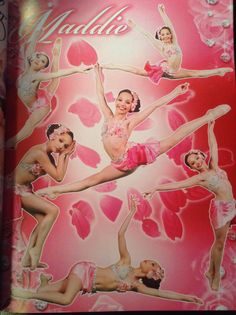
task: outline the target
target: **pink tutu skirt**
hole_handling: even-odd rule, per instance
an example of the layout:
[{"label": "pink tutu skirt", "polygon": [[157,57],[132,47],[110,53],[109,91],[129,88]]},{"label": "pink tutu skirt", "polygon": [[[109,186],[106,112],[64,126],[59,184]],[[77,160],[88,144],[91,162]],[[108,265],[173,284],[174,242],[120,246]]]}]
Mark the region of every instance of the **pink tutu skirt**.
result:
[{"label": "pink tutu skirt", "polygon": [[148,73],[149,80],[150,79],[153,83],[158,84],[160,80],[164,73],[164,72],[160,64],[154,65],[150,65],[149,61],[148,63],[147,61],[143,69]]},{"label": "pink tutu skirt", "polygon": [[42,89],[38,89],[37,94],[37,100],[33,103],[31,107],[28,108],[28,112],[31,113],[32,113],[37,109],[45,107],[50,106],[52,96],[51,94],[46,91],[48,90]]},{"label": "pink tutu skirt", "polygon": [[77,263],[71,268],[70,273],[72,273],[76,275],[82,282],[83,287],[82,294],[94,292],[96,291],[95,288],[96,267],[96,266],[93,262],[81,261]]},{"label": "pink tutu skirt", "polygon": [[212,225],[214,229],[217,229],[223,227],[228,221],[232,226],[232,224],[236,224],[236,210],[235,205],[236,201],[234,200],[225,201],[223,200],[217,200],[213,199],[210,206],[209,213],[209,217]]},{"label": "pink tutu skirt", "polygon": [[145,165],[153,163],[159,155],[160,153],[160,142],[158,141],[154,141],[152,142],[148,142],[140,144],[138,143],[130,143],[131,147],[127,150],[123,157],[117,160],[115,160],[111,161],[112,166],[117,169],[123,171],[127,171],[132,170],[136,168],[141,165]]}]

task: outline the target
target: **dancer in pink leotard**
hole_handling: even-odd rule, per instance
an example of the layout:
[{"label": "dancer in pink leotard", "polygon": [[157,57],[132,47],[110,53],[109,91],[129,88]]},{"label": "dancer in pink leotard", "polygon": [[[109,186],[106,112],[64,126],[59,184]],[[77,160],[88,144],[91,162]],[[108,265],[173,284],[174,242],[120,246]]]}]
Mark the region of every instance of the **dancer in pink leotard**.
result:
[{"label": "dancer in pink leotard", "polygon": [[[29,268],[32,270],[45,267],[46,265],[40,262],[42,252],[45,241],[58,215],[58,208],[52,203],[36,195],[33,190],[32,183],[41,176],[47,174],[56,181],[62,181],[66,172],[70,156],[73,152],[75,146],[75,142],[73,139],[73,133],[67,128],[59,124],[51,124],[46,131],[48,140],[44,143],[33,146],[28,150],[13,172],[7,176],[8,190],[14,191],[15,202],[13,216],[15,216],[11,219],[19,219],[22,215],[22,209],[31,215],[35,219],[37,223],[29,238],[27,248],[21,263],[24,268]],[[58,158],[56,159],[55,154]]]},{"label": "dancer in pink leotard", "polygon": [[180,182],[158,185],[151,191],[144,194],[145,196],[150,197],[157,191],[168,191],[187,188],[194,186],[202,186],[214,194],[215,198],[211,200],[211,203],[209,211],[209,217],[214,233],[215,239],[211,249],[210,256],[209,270],[205,274],[209,281],[210,287],[214,290],[218,290],[220,286],[220,269],[224,248],[226,238],[230,225],[236,224],[236,213],[235,200],[233,194],[232,187],[225,171],[219,168],[218,163],[218,151],[217,144],[213,130],[214,126],[214,122],[210,122],[208,126],[208,138],[211,157],[210,158],[209,165],[205,162],[206,156],[204,153],[198,150],[192,150],[185,155],[185,163],[193,170],[199,172],[199,174]]},{"label": "dancer in pink leotard", "polygon": [[150,79],[153,83],[158,84],[161,78],[168,79],[200,78],[204,78],[212,76],[223,76],[225,73],[234,71],[229,67],[204,70],[194,70],[186,69],[182,68],[182,51],[179,45],[177,40],[177,36],[172,23],[170,19],[166,13],[165,8],[163,4],[159,4],[158,7],[159,12],[165,25],[161,29],[157,31],[155,37],[151,34],[144,30],[139,26],[132,20],[128,21],[129,26],[140,33],[144,35],[152,44],[156,48],[158,52],[164,59],[156,64],[152,65],[147,61],[143,69],[132,66],[127,65],[109,64],[102,65],[103,69],[120,70],[132,73],[138,75],[151,78]]},{"label": "dancer in pink leotard", "polygon": [[[49,56],[43,52],[39,52],[35,51],[36,43],[41,32],[37,30],[33,35],[29,44],[25,52],[25,58],[24,71],[18,79],[17,93],[19,100],[28,110],[29,116],[24,125],[18,132],[17,134],[6,141],[6,148],[15,148],[18,144],[20,142],[31,135],[34,130],[45,118],[51,112],[51,100],[57,89],[59,84],[59,78],[78,73],[84,73],[93,67],[85,66],[73,67],[66,69],[59,69],[59,62],[61,51],[62,42],[61,38],[57,38],[52,49],[53,58],[51,70],[50,72],[43,72],[49,65]],[[46,88],[41,88],[39,83],[51,80],[51,81]]]},{"label": "dancer in pink leotard", "polygon": [[143,110],[139,112],[140,103],[137,94],[129,90],[123,90],[119,93],[115,103],[116,108],[114,114],[110,109],[105,99],[104,90],[101,77],[101,68],[96,64],[95,71],[99,104],[105,120],[102,133],[102,137],[104,149],[111,159],[111,164],[103,169],[99,172],[88,177],[80,181],[63,185],[52,186],[47,188],[41,189],[36,192],[40,195],[47,195],[51,198],[55,198],[58,194],[81,191],[93,186],[120,178],[131,174],[141,165],[149,164],[154,162],[158,156],[166,152],[190,134],[211,120],[219,117],[227,113],[230,109],[230,105],[220,105],[215,108],[210,110],[203,116],[187,123],[183,125],[167,138],[160,140],[154,140],[151,142],[139,143],[129,142],[129,139],[135,127],[142,122],[158,108],[167,104],[178,96],[187,92],[188,88],[188,83],[181,84],[168,94],[147,107]]},{"label": "dancer in pink leotard", "polygon": [[97,291],[112,291],[123,292],[130,291],[155,297],[166,299],[198,304],[202,304],[202,300],[196,296],[158,289],[164,277],[164,271],[156,260],[144,260],[140,262],[139,266],[135,267],[131,266],[131,257],[127,247],[125,234],[131,220],[137,208],[134,199],[132,199],[130,212],[125,219],[118,232],[118,245],[120,258],[118,262],[106,267],[98,267],[93,262],[81,261],[75,264],[64,278],[55,282],[50,283],[52,276],[41,274],[41,284],[36,291],[26,290],[16,287],[11,289],[13,298],[28,299],[36,299],[45,301],[51,303],[62,305],[70,305],[79,293],[94,293]]}]

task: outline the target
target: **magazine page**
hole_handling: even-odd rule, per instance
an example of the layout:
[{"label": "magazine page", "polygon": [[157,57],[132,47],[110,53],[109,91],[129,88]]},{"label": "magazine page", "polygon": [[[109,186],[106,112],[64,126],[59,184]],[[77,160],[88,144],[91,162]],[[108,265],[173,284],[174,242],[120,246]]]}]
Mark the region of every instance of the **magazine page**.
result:
[{"label": "magazine page", "polygon": [[10,279],[4,310],[8,312],[31,313],[186,310],[232,310],[236,308],[235,271],[236,232],[235,185],[236,181],[235,162],[235,74],[233,28],[233,0],[139,0],[108,1],[67,0],[9,1],[8,61],[5,187],[4,194],[4,242],[9,245],[4,253],[8,259],[4,272]]},{"label": "magazine page", "polygon": [[[5,105],[6,89],[5,85],[6,73],[6,66],[7,34],[7,1],[0,1],[0,267],[0,292],[2,291],[2,275],[1,271],[2,271],[4,263],[4,259],[3,259],[1,254],[3,245],[1,236],[3,224],[2,222],[3,216],[2,210],[3,202],[3,193],[4,171],[4,146],[5,124]],[[2,303],[0,302],[0,307],[2,307]],[[0,294],[0,301],[2,294]]]}]

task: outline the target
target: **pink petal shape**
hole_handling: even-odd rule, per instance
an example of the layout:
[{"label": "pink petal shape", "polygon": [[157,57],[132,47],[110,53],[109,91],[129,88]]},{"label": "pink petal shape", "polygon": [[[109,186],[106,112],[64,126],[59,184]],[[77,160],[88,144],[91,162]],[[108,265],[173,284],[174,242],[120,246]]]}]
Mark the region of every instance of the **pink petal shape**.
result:
[{"label": "pink petal shape", "polygon": [[146,235],[147,234],[149,236],[153,237],[157,237],[161,235],[158,227],[157,223],[151,219],[144,219],[142,223],[142,228]]},{"label": "pink petal shape", "polygon": [[179,111],[175,109],[172,109],[167,111],[167,115],[168,123],[170,127],[173,131],[175,130],[182,125],[187,122],[187,120],[183,114]]},{"label": "pink petal shape", "polygon": [[[233,152],[231,150],[223,148],[218,148],[218,155],[219,163],[219,167],[226,167],[233,166],[235,163]],[[209,154],[209,152],[205,152],[207,153],[208,156]]]},{"label": "pink petal shape", "polygon": [[174,105],[185,103],[189,101],[195,94],[192,90],[189,89],[187,92],[178,96],[167,104],[172,105],[176,104]]},{"label": "pink petal shape", "polygon": [[68,50],[67,55],[68,60],[71,65],[78,66],[82,64],[80,63],[84,63],[86,65],[96,64],[97,62],[97,54],[95,49],[89,44],[86,41],[82,40],[77,40],[77,41],[71,44]]},{"label": "pink petal shape", "polygon": [[107,218],[113,222],[115,221],[120,211],[123,201],[115,197],[107,195],[106,195],[101,199],[100,204],[100,206],[103,212],[106,216]]},{"label": "pink petal shape", "polygon": [[91,206],[85,201],[81,200],[73,205],[72,204],[72,209],[69,210],[69,212],[72,217],[72,223],[76,228],[78,235],[83,239],[85,239],[90,233],[91,229],[90,227],[95,217]]},{"label": "pink petal shape", "polygon": [[[160,197],[163,204],[166,208],[170,210],[175,212],[179,212],[181,207],[182,209],[186,204],[186,197],[185,193],[181,190],[174,190],[176,191],[160,192],[159,193]],[[174,181],[167,179],[162,179],[160,182],[160,184],[170,183]]]},{"label": "pink petal shape", "polygon": [[151,215],[152,211],[151,205],[150,204],[147,199],[145,199],[139,191],[133,188],[131,188],[127,190],[128,204],[130,209],[130,204],[131,196],[134,196],[136,200],[137,204],[137,210],[134,216],[134,219],[142,221],[143,220]]},{"label": "pink petal shape", "polygon": [[184,155],[192,148],[193,136],[190,136],[184,139],[174,147],[166,153],[169,158],[174,161],[176,165],[182,165],[184,160]]},{"label": "pink petal shape", "polygon": [[87,127],[92,127],[97,123],[99,122],[101,118],[101,114],[96,105],[89,101],[89,100],[85,98],[81,98],[79,99],[69,107],[68,112],[70,112],[78,116],[82,123]]},{"label": "pink petal shape", "polygon": [[140,131],[150,129],[154,126],[154,122],[151,118],[147,118],[134,129],[136,131]]},{"label": "pink petal shape", "polygon": [[109,192],[113,191],[117,188],[116,181],[112,181],[110,182],[98,185],[97,187],[94,187],[94,191],[95,190],[98,192]]},{"label": "pink petal shape", "polygon": [[101,160],[99,154],[95,151],[92,149],[82,145],[78,144],[77,144],[74,152],[71,156],[72,159],[77,157],[85,164],[91,167],[96,168],[98,164],[99,164]]},{"label": "pink petal shape", "polygon": [[115,96],[114,98],[113,92],[107,92],[106,94],[105,92],[105,97],[108,103],[109,102],[114,102],[115,100]]},{"label": "pink petal shape", "polygon": [[208,198],[213,195],[207,189],[197,186],[199,187],[195,187],[189,188],[187,190],[186,198],[192,201],[193,202],[198,202]]},{"label": "pink petal shape", "polygon": [[182,236],[183,230],[182,223],[180,219],[175,212],[171,211],[167,209],[164,209],[162,213],[162,219],[166,234],[170,239],[174,240],[177,238],[181,238]]}]

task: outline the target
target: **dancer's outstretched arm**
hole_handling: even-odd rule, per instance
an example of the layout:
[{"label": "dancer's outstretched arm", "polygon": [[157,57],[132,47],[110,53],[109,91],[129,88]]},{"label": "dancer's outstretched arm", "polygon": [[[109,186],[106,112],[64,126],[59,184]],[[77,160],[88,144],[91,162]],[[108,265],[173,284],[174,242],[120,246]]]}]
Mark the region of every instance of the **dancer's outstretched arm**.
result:
[{"label": "dancer's outstretched arm", "polygon": [[99,64],[96,64],[94,67],[96,83],[96,90],[100,108],[106,120],[114,116],[110,108],[107,104],[105,97],[103,84],[102,81],[102,71]]},{"label": "dancer's outstretched arm", "polygon": [[155,193],[155,192],[162,191],[170,191],[188,188],[196,186],[201,185],[201,183],[202,179],[203,181],[201,173],[197,175],[191,176],[191,177],[181,181],[164,184],[161,184],[157,185],[151,190],[144,193],[144,197],[152,198]]},{"label": "dancer's outstretched arm", "polygon": [[214,127],[215,121],[210,121],[208,124],[208,141],[209,145],[210,157],[209,167],[212,169],[217,169],[218,167],[218,147],[216,138],[214,132]]},{"label": "dancer's outstretched arm", "polygon": [[184,94],[188,91],[189,83],[186,83],[178,85],[174,90],[173,90],[168,94],[159,99],[145,109],[138,113],[134,114],[130,121],[130,127],[131,131],[133,129],[140,123],[144,120],[154,111],[158,108],[169,103],[170,101],[174,99],[178,96],[182,94]]},{"label": "dancer's outstretched arm", "polygon": [[171,291],[162,290],[146,287],[145,285],[141,284],[140,283],[137,287],[137,292],[147,295],[153,296],[165,299],[174,300],[180,301],[193,303],[198,304],[203,304],[203,300],[197,297],[196,296],[183,294]]},{"label": "dancer's outstretched arm", "polygon": [[52,72],[44,73],[38,72],[38,73],[34,75],[34,79],[40,81],[48,81],[48,80],[60,77],[62,77],[70,75],[77,73],[87,73],[88,70],[92,69],[92,66],[89,66],[81,65],[79,66],[73,67],[66,69],[62,69],[56,72]]},{"label": "dancer's outstretched arm", "polygon": [[166,26],[170,28],[172,36],[172,42],[175,44],[177,44],[177,36],[173,25],[172,22],[169,17],[166,13],[165,9],[164,4],[159,4],[158,7],[159,12],[162,19],[165,25]]},{"label": "dancer's outstretched arm", "polygon": [[[53,58],[52,61],[51,72],[54,72],[52,73],[59,71],[59,64],[61,52],[62,43],[62,39],[61,38],[57,38],[54,43],[52,51]],[[58,78],[51,80],[47,87],[47,91],[52,95],[54,95],[58,87],[59,83],[59,76]]]},{"label": "dancer's outstretched arm", "polygon": [[144,35],[145,38],[149,40],[152,45],[161,53],[162,48],[162,44],[161,40],[157,39],[156,39],[154,35],[148,32],[138,25],[131,19],[129,19],[127,23],[133,29],[139,32],[140,34]]},{"label": "dancer's outstretched arm", "polygon": [[136,204],[136,202],[133,196],[131,196],[130,205],[131,203],[130,211],[120,228],[118,234],[118,245],[120,257],[120,262],[124,263],[125,264],[130,264],[131,259],[127,247],[126,243],[125,234],[132,218],[137,209]]},{"label": "dancer's outstretched arm", "polygon": [[37,30],[35,31],[34,31],[30,38],[30,41],[25,51],[25,59],[24,63],[25,69],[26,71],[30,66],[29,59],[30,59],[35,51],[37,40],[39,39],[41,32],[41,30]]}]

